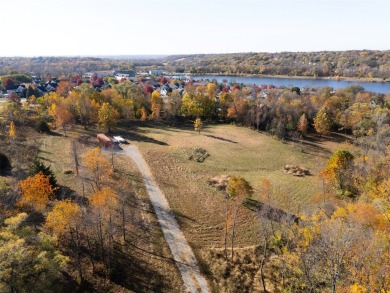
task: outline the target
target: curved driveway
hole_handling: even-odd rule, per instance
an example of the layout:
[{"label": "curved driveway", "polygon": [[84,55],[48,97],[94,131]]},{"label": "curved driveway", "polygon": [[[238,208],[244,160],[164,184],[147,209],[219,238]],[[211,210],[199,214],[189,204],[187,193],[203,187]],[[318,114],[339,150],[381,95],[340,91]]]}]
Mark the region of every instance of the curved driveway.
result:
[{"label": "curved driveway", "polygon": [[169,246],[177,266],[182,276],[185,288],[185,292],[209,292],[207,282],[200,272],[198,264],[192,250],[181,231],[165,197],[153,179],[152,174],[147,164],[140,153],[137,147],[132,145],[122,145],[124,153],[130,157],[137,165],[143,177],[146,188],[160,224],[165,238]]}]

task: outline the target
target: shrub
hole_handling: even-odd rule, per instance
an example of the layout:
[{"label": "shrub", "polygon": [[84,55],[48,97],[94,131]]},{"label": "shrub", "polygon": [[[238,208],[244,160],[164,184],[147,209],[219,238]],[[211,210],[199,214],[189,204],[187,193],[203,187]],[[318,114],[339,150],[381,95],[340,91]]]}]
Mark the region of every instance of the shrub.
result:
[{"label": "shrub", "polygon": [[0,176],[11,169],[11,165],[10,161],[7,156],[2,153],[0,153]]},{"label": "shrub", "polygon": [[51,133],[50,128],[46,121],[42,120],[40,120],[36,125],[35,130],[40,133]]}]

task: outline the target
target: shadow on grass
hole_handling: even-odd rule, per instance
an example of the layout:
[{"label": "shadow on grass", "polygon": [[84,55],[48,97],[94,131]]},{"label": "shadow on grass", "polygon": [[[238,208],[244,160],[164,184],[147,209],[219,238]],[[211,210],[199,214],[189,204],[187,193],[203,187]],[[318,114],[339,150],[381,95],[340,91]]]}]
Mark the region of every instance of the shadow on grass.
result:
[{"label": "shadow on grass", "polygon": [[[132,248],[125,251],[119,247],[115,250],[115,258],[117,261],[114,266],[111,278],[114,282],[126,288],[135,292],[171,292],[178,288],[173,288],[171,282],[154,268],[156,265],[156,260],[162,263],[166,262],[169,263],[173,263],[173,259],[163,257],[150,252],[142,248],[136,246],[131,243],[128,243]],[[154,262],[147,261],[152,255],[155,260]],[[148,258],[144,258],[146,254]]]},{"label": "shadow on grass", "polygon": [[238,143],[235,141],[230,140],[225,138],[212,135],[204,135],[207,137],[213,138],[219,140],[228,142],[236,144]]},{"label": "shadow on grass", "polygon": [[244,206],[248,208],[250,210],[257,213],[260,217],[280,223],[289,224],[299,223],[299,218],[295,215],[288,213],[281,209],[272,207],[272,206],[256,200],[247,198],[244,203]]}]

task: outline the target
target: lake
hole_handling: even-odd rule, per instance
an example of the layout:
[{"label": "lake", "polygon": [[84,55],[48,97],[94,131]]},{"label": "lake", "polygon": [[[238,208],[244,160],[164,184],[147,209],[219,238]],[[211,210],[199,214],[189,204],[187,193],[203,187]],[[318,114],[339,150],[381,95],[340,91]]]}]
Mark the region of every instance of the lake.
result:
[{"label": "lake", "polygon": [[335,80],[313,79],[280,78],[270,77],[253,77],[231,76],[216,76],[204,75],[202,76],[193,76],[192,78],[195,80],[204,79],[208,79],[210,80],[215,79],[219,82],[221,82],[225,79],[229,82],[233,81],[239,83],[250,85],[256,84],[257,85],[269,85],[271,84],[275,86],[298,87],[318,88],[327,86],[336,89],[345,88],[351,85],[357,84],[363,86],[366,91],[385,94],[390,93],[390,82],[371,82],[355,81]]}]

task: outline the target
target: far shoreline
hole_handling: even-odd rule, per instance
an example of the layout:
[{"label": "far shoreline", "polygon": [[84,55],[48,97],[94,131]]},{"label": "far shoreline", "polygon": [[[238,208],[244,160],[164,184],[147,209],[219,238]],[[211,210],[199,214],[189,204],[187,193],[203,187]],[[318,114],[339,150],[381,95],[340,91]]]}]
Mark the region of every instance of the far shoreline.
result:
[{"label": "far shoreline", "polygon": [[[300,79],[323,80],[346,81],[366,82],[377,83],[385,83],[390,82],[390,79],[383,80],[382,78],[369,78],[347,77],[331,77],[333,76],[327,77],[322,77],[304,76],[300,76],[278,75],[274,75],[252,74],[218,74],[212,73],[198,74],[194,74],[187,73],[183,74],[177,74],[177,75],[182,75],[194,77],[199,76],[218,76],[241,77],[249,77],[268,78],[291,79]],[[171,75],[176,75],[175,73]]]}]

